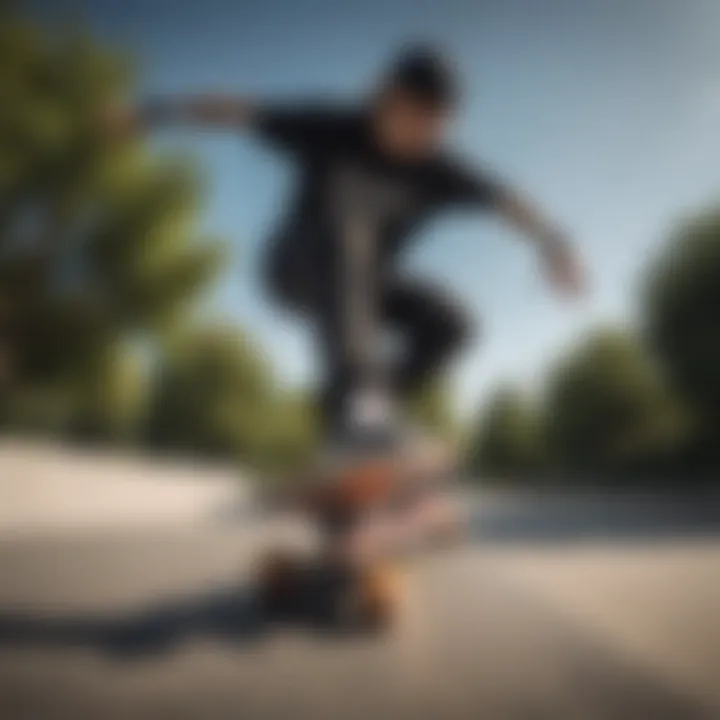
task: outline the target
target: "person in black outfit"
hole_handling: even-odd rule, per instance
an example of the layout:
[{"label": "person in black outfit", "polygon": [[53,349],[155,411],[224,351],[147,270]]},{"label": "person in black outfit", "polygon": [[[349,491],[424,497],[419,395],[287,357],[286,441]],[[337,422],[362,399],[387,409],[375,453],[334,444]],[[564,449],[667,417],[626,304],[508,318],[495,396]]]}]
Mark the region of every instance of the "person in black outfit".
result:
[{"label": "person in black outfit", "polygon": [[[405,274],[401,255],[426,222],[442,211],[463,207],[496,212],[534,241],[551,280],[559,290],[574,294],[582,288],[582,274],[565,235],[526,199],[488,171],[457,156],[444,143],[445,132],[459,103],[458,82],[445,57],[431,48],[417,45],[396,56],[370,97],[352,105],[324,102],[281,104],[211,96],[158,100],[113,114],[112,121],[119,130],[175,123],[247,129],[270,147],[292,159],[299,172],[294,195],[287,204],[265,254],[265,274],[270,294],[286,307],[304,313],[316,330],[326,379],[323,404],[329,437],[358,438],[358,429],[383,426],[388,397],[409,397],[438,374],[469,338],[471,324],[461,306],[447,290]],[[382,352],[386,331],[396,335],[401,352],[389,360]]]}]

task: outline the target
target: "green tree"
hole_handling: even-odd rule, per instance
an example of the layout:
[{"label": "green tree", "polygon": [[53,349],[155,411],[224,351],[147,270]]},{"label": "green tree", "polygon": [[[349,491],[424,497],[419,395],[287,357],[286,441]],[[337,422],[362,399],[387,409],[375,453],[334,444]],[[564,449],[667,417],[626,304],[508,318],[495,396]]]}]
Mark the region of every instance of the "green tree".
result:
[{"label": "green tree", "polygon": [[664,249],[652,264],[647,276],[644,290],[645,332],[674,385],[704,421],[708,428],[720,428],[720,326],[717,315],[720,304],[720,208],[707,211],[681,224],[668,240]]},{"label": "green tree", "polygon": [[449,389],[444,382],[436,382],[426,387],[419,392],[412,402],[409,410],[414,419],[423,427],[429,431],[449,440],[455,439],[458,431],[456,419],[452,404],[452,400]]},{"label": "green tree", "polygon": [[152,443],[160,447],[192,451],[201,454],[238,459],[252,459],[267,444],[272,428],[273,381],[268,364],[251,341],[236,329],[224,327],[203,327],[185,332],[170,343],[159,365],[148,435]]},{"label": "green tree", "polygon": [[314,453],[321,439],[321,426],[316,399],[310,397],[308,392],[295,390],[279,386],[266,404],[264,411],[264,425],[265,431],[261,442],[256,447],[253,453],[253,464],[271,474],[278,473],[282,476],[292,475],[313,461]]},{"label": "green tree", "polygon": [[220,260],[218,248],[200,237],[195,221],[200,188],[188,166],[163,162],[153,156],[141,140],[109,141],[98,122],[102,107],[126,93],[130,74],[125,59],[103,48],[81,33],[62,38],[49,35],[34,25],[7,14],[0,19],[0,297],[0,424],[68,431],[72,429],[100,436],[128,435],[131,415],[140,413],[141,402],[132,411],[118,398],[138,395],[124,392],[133,360],[123,358],[129,346],[150,345],[173,328],[189,309],[188,303],[214,274]]},{"label": "green tree", "polygon": [[476,434],[469,447],[469,464],[473,472],[495,479],[502,479],[506,480],[536,474],[543,469],[543,439],[540,418],[532,402],[518,389],[508,386],[500,388],[491,396],[481,417]]},{"label": "green tree", "polygon": [[657,368],[636,338],[625,330],[597,330],[577,346],[556,367],[550,378],[544,412],[549,441],[554,460],[560,468],[589,476],[606,477],[610,474],[635,467],[655,456],[666,453],[679,442],[683,429],[683,417],[670,395]]}]

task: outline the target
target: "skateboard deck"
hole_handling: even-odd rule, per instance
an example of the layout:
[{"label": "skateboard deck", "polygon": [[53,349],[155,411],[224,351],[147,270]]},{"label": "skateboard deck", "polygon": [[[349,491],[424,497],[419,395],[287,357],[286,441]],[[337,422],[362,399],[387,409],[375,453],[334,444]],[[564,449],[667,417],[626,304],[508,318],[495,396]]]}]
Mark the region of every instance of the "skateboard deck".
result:
[{"label": "skateboard deck", "polygon": [[447,456],[439,454],[404,452],[396,452],[357,458],[338,466],[312,467],[308,470],[286,480],[283,484],[285,491],[280,503],[303,511],[321,521],[324,516],[341,515],[361,515],[381,506],[403,501],[407,496],[432,486],[436,486],[449,476],[454,475],[454,466]]},{"label": "skateboard deck", "polygon": [[339,558],[333,549],[341,536],[377,508],[390,502],[398,489],[397,465],[386,458],[367,458],[334,472],[326,469],[313,475],[308,474],[296,480],[285,498],[285,504],[306,513],[325,533],[320,552],[303,555],[293,550],[276,548],[268,552],[260,564],[258,582],[260,603],[265,611],[274,617],[283,619],[300,618],[316,621],[335,628],[377,630],[388,627],[396,614],[402,593],[397,568],[384,557],[374,558],[372,562],[362,564]]},{"label": "skateboard deck", "polygon": [[317,478],[306,478],[291,493],[291,505],[304,512],[325,531],[322,548],[318,553],[304,556],[291,550],[275,549],[266,554],[259,567],[259,597],[264,610],[276,617],[300,617],[321,621],[337,627],[371,630],[383,630],[392,626],[404,603],[404,576],[402,564],[392,552],[376,549],[361,562],[342,559],[333,551],[345,533],[363,523],[376,512],[384,512],[393,518],[426,487],[409,471],[410,467],[394,458],[366,458],[341,469],[334,475],[329,471]]}]

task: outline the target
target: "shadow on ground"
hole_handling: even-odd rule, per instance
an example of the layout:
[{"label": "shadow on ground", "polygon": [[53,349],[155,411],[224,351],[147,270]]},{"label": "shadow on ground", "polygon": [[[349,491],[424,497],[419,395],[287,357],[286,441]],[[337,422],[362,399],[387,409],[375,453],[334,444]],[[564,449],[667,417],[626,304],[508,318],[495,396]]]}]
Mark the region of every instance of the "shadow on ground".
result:
[{"label": "shadow on ground", "polygon": [[257,642],[267,635],[277,623],[261,613],[251,593],[245,588],[221,588],[200,596],[171,600],[137,612],[105,617],[96,615],[56,616],[33,613],[0,611],[0,647],[13,646],[29,646],[69,648],[91,648],[120,659],[130,659],[168,652],[194,637],[201,636],[221,639],[225,642],[240,645]]},{"label": "shadow on ground", "polygon": [[[19,610],[0,609],[0,647],[90,648],[120,659],[131,659],[169,652],[196,637],[211,638],[239,647],[252,646],[288,625],[315,633],[338,634],[338,627],[305,604],[293,608],[263,612],[250,586],[224,586],[199,595],[173,598],[136,611],[107,616],[97,614],[56,616]],[[593,542],[658,542],[720,536],[720,503],[709,499],[573,497],[513,497],[507,501],[495,498],[478,501],[472,518],[470,542],[490,546],[510,544],[567,544]]]},{"label": "shadow on ground", "polygon": [[141,659],[147,656],[169,653],[194,638],[214,639],[236,647],[253,646],[277,632],[290,627],[325,637],[347,637],[373,631],[348,618],[343,620],[336,612],[346,585],[338,585],[336,590],[329,589],[325,571],[299,584],[293,593],[262,604],[250,586],[219,587],[200,595],[179,597],[161,602],[141,610],[109,616],[93,615],[56,615],[0,610],[0,647],[90,648],[121,660]]},{"label": "shadow on ground", "polygon": [[334,636],[348,637],[363,629],[349,626],[332,618],[329,609],[311,598],[294,599],[276,607],[263,608],[252,591],[246,586],[217,588],[205,594],[168,600],[139,611],[109,616],[89,615],[56,615],[0,610],[0,647],[87,648],[103,653],[118,660],[131,660],[169,653],[195,638],[214,639],[236,647],[253,646],[284,628],[291,627],[327,637]]}]

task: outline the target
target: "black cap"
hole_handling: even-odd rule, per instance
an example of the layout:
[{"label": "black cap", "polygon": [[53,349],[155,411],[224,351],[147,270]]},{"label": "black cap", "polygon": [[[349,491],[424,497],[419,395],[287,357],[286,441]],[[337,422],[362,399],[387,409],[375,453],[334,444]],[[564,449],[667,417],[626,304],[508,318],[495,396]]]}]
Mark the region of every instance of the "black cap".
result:
[{"label": "black cap", "polygon": [[428,45],[412,45],[403,49],[392,62],[386,77],[386,86],[390,88],[399,88],[414,96],[420,101],[436,107],[452,107],[458,103],[460,94],[455,70],[443,53]]}]

